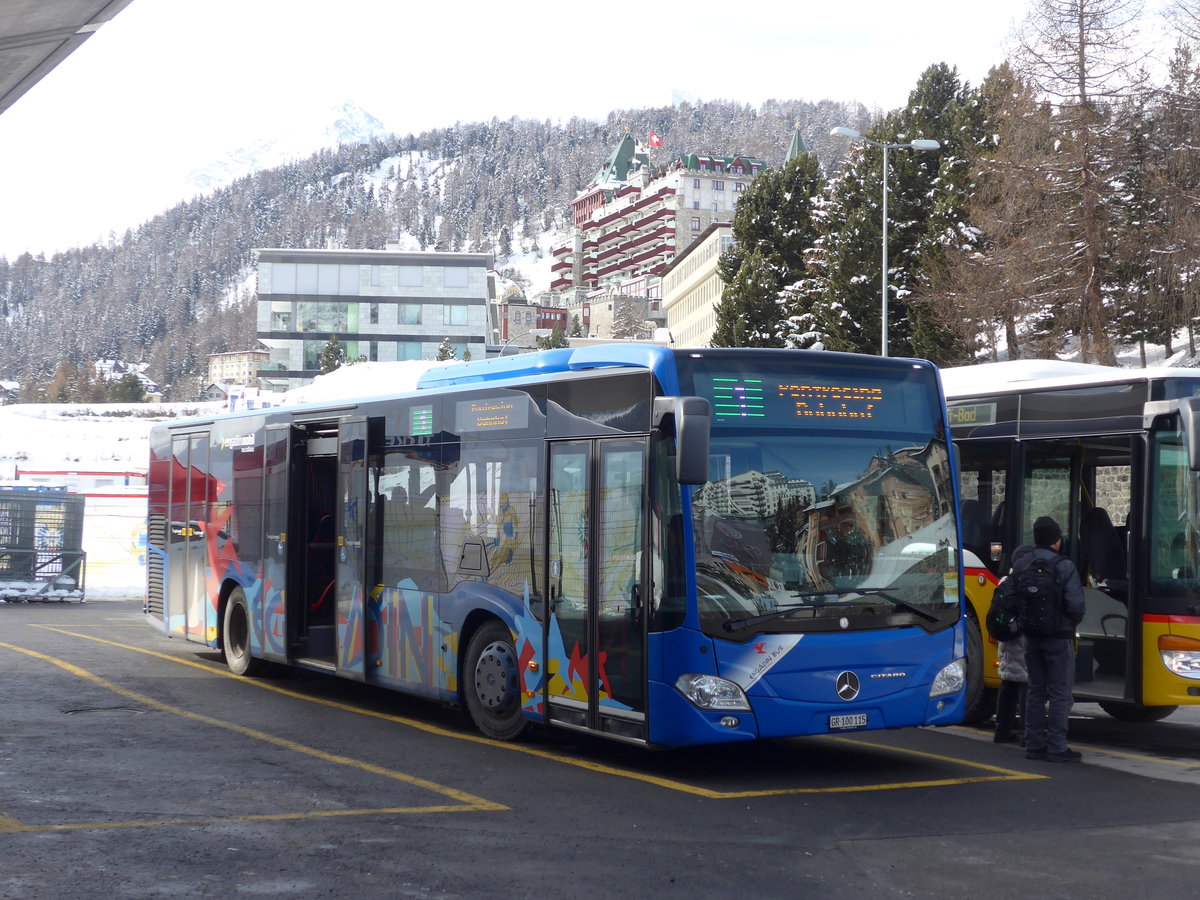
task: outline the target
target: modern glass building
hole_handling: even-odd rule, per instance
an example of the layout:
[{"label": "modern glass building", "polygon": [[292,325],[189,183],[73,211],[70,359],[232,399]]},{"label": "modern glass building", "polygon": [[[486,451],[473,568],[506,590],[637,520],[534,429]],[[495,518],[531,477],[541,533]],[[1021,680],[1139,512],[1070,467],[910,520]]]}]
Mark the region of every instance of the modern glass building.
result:
[{"label": "modern glass building", "polygon": [[383,361],[435,358],[443,341],[448,340],[461,360],[469,350],[472,358],[482,359],[493,324],[490,320],[494,286],[491,275],[492,255],[479,253],[408,252],[389,248],[385,250],[326,250],[258,249],[257,337],[270,351],[269,361],[259,373],[263,388],[283,390],[305,384],[320,373],[319,357],[332,337],[336,337],[349,358]]}]

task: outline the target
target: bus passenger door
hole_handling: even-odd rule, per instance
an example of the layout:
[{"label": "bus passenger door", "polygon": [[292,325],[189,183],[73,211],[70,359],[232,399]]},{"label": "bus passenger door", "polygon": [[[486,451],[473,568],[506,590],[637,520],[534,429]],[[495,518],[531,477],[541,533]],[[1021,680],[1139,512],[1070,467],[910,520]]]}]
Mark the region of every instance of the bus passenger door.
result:
[{"label": "bus passenger door", "polygon": [[167,618],[169,631],[193,641],[206,642],[208,627],[206,611],[207,589],[207,562],[205,548],[205,533],[208,523],[208,436],[204,435],[175,435],[172,440],[172,467],[169,533],[169,581]]},{"label": "bus passenger door", "polygon": [[269,425],[266,430],[264,453],[263,539],[262,544],[262,641],[263,655],[266,659],[278,662],[287,662],[287,628],[286,615],[289,528],[288,524],[291,453],[291,425]]},{"label": "bus passenger door", "polygon": [[556,442],[551,445],[548,512],[549,560],[548,676],[546,680],[548,719],[634,739],[645,739],[645,655],[646,637],[644,552],[646,538],[645,439],[621,439]]},{"label": "bus passenger door", "polygon": [[365,611],[364,576],[367,500],[367,453],[368,423],[365,417],[354,417],[339,422],[338,493],[336,540],[336,608],[337,672],[344,676],[363,681],[365,668]]}]

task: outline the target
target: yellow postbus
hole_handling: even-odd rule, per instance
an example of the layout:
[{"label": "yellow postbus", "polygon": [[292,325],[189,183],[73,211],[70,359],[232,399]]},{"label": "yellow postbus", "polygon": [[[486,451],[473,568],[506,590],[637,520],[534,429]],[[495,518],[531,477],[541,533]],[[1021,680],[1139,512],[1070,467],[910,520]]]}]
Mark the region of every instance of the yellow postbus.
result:
[{"label": "yellow postbus", "polygon": [[1076,563],[1084,582],[1087,612],[1079,627],[1075,699],[1097,703],[1112,716],[1128,721],[1152,721],[1166,717],[1180,705],[1200,704],[1200,371],[1187,369],[1129,369],[1030,359],[942,370],[952,432],[960,457],[964,574],[976,647],[983,646],[974,670],[978,685],[967,720],[986,718],[995,704],[997,644],[978,631],[997,583],[1008,570],[1013,549],[1032,542],[1032,524],[1039,515],[1052,515],[1064,528],[1064,552]]}]

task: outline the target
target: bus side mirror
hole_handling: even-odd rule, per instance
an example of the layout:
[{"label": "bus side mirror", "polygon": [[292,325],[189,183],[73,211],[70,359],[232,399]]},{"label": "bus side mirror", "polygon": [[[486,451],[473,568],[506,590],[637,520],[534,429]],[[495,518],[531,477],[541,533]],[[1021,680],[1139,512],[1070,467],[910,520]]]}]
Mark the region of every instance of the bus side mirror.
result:
[{"label": "bus side mirror", "polygon": [[679,397],[658,397],[654,403],[654,426],[661,429],[668,429],[667,419],[673,424],[676,443],[676,478],[679,484],[694,485],[704,484],[708,481],[711,422],[711,406],[705,398],[692,396]]},{"label": "bus side mirror", "polygon": [[1200,398],[1193,397],[1180,400],[1179,410],[1181,419],[1181,428],[1186,446],[1189,468],[1193,471],[1200,471]]}]

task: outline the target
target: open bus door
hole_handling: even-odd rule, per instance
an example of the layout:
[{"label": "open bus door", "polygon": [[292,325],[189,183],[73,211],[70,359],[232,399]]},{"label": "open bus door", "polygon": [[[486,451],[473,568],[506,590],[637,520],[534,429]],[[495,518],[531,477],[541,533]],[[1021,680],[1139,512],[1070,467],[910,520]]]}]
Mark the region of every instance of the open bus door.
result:
[{"label": "open bus door", "polygon": [[367,528],[367,496],[368,422],[365,417],[352,417],[340,421],[338,428],[338,492],[335,561],[336,602],[337,672],[346,677],[363,681],[365,669],[365,620],[364,571]]},{"label": "open bus door", "polygon": [[289,501],[292,427],[288,424],[267,426],[265,435],[263,485],[264,493],[262,574],[262,651],[265,659],[282,663],[288,662],[286,622],[289,521]]},{"label": "open bus door", "polygon": [[556,722],[638,740],[646,739],[646,619],[644,599],[647,595],[642,549],[646,544],[645,487],[646,439],[567,440],[551,444],[548,512],[550,609],[547,660],[558,660],[558,671],[546,679],[548,719]]}]

